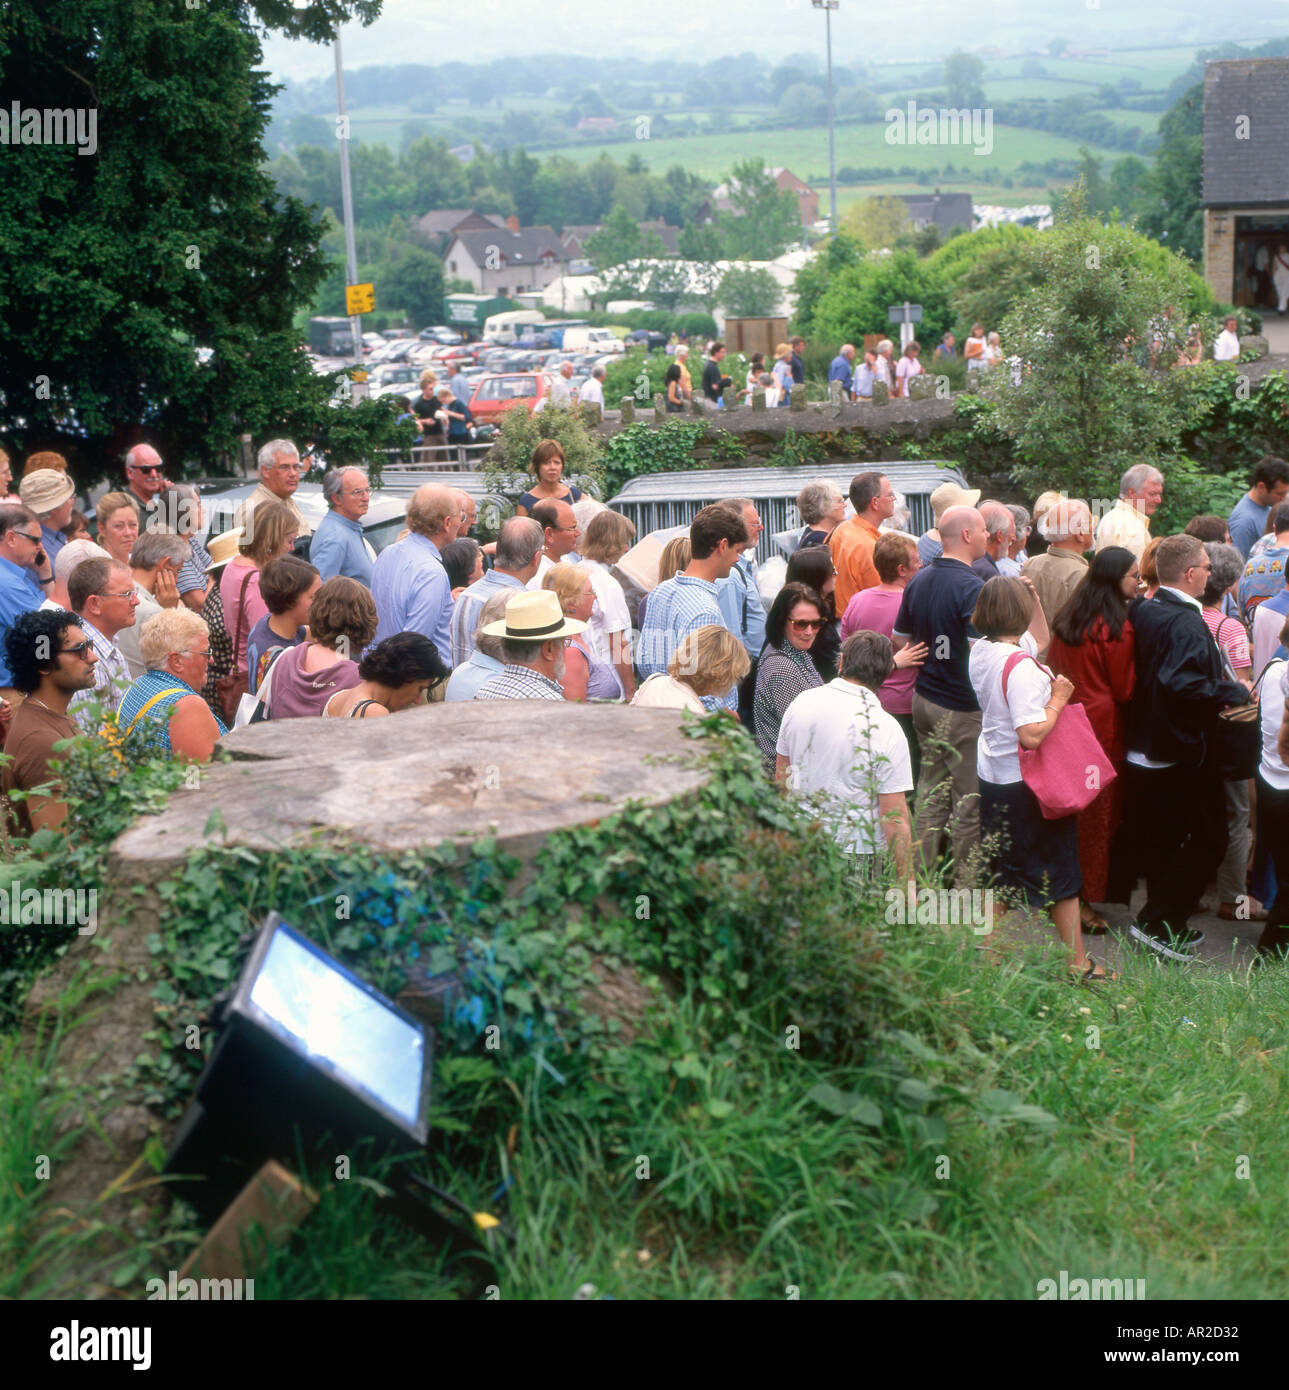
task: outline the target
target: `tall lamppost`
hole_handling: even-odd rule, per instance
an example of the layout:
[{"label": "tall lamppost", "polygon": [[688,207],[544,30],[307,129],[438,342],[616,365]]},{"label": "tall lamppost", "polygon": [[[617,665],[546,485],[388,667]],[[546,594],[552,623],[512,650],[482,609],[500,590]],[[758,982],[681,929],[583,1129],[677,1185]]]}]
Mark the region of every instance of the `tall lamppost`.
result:
[{"label": "tall lamppost", "polygon": [[[357,267],[348,143],[348,120],[346,115],[343,78],[343,63],[339,28],[333,44],[335,60],[338,120],[339,156],[347,266],[347,284],[357,283]],[[363,359],[360,316],[351,316],[352,348],[355,361],[360,367]]]},{"label": "tall lamppost", "polygon": [[831,13],[839,8],[840,0],[812,0],[812,8],[825,11],[826,25],[828,106],[829,168],[830,194],[830,230],[835,234],[838,226],[835,163],[833,86],[831,55]]}]

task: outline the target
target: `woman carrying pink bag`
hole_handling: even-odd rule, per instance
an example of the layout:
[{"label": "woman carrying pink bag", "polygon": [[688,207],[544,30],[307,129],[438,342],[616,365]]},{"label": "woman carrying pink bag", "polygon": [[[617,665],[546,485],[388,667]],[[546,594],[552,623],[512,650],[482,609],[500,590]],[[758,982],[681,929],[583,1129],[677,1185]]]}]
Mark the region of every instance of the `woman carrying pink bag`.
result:
[{"label": "woman carrying pink bag", "polygon": [[1049,910],[1061,941],[1070,949],[1070,971],[1083,982],[1099,982],[1116,979],[1084,951],[1079,902],[1082,880],[1078,856],[1077,813],[1115,773],[1096,741],[1080,705],[1068,705],[1074,688],[1068,678],[1055,676],[1037,661],[1038,644],[1028,631],[1037,601],[1032,584],[1022,578],[991,578],[981,590],[971,622],[982,637],[971,648],[969,673],[983,716],[977,748],[977,769],[981,809],[981,840],[987,851],[995,883],[1020,905]]}]

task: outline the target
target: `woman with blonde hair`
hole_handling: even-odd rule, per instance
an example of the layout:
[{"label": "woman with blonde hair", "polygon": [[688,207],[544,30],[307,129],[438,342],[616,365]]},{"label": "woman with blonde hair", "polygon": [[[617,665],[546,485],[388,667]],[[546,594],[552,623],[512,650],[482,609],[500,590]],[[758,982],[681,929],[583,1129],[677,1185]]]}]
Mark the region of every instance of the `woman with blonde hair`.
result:
[{"label": "woman with blonde hair", "polygon": [[793,380],[791,363],[792,349],[788,343],[779,343],[775,349],[776,360],[771,373],[779,393],[777,402],[778,406],[787,406],[793,385]]},{"label": "woman with blonde hair", "polygon": [[1153,599],[1160,589],[1160,582],[1156,560],[1156,553],[1164,537],[1152,537],[1147,543],[1142,553],[1139,563],[1139,572],[1140,580],[1144,587],[1140,595],[1145,600]]},{"label": "woman with blonde hair", "polygon": [[557,441],[548,439],[540,442],[534,450],[529,466],[536,480],[530,489],[521,496],[516,508],[517,515],[527,516],[538,502],[545,500],[561,500],[573,505],[583,498],[582,490],[561,481],[566,460],[562,447]]},{"label": "woman with blonde hair", "polygon": [[95,519],[98,542],[117,563],[128,565],[133,548],[139,534],[139,520],[137,511],[129,496],[122,492],[109,492],[98,500],[95,510]]},{"label": "woman with blonde hair", "polygon": [[[621,701],[620,680],[612,665],[598,658],[588,640],[589,630],[584,630],[565,639],[565,673],[561,683],[565,700],[576,702],[591,700]],[[552,566],[543,579],[542,587],[556,593],[566,616],[589,625],[596,598],[592,577],[586,566],[563,563]]]},{"label": "woman with blonde hair", "polygon": [[708,713],[702,699],[723,697],[747,675],[751,664],[743,643],[723,626],[713,624],[696,629],[680,641],[665,673],[655,673],[644,681],[631,702],[635,707],[686,709],[700,715]]},{"label": "woman with blonde hair", "polygon": [[583,568],[589,572],[597,601],[585,636],[598,661],[609,663],[617,673],[623,697],[629,700],[634,693],[635,685],[631,651],[631,616],[621,584],[609,571],[628,550],[637,533],[634,523],[619,513],[606,509],[592,518],[579,545]]},{"label": "woman with blonde hair", "polygon": [[[248,675],[247,660],[247,642],[251,629],[270,612],[258,589],[260,572],[270,560],[291,552],[296,538],[298,523],[293,509],[283,501],[261,502],[255,507],[248,526],[242,530],[238,543],[238,554],[227,563],[219,580],[225,629],[233,636],[234,665],[232,673],[245,681]],[[234,700],[232,711],[226,709],[232,718],[236,705]]]},{"label": "woman with blonde hair", "polygon": [[199,692],[205,683],[210,654],[208,627],[202,618],[184,607],[164,609],[144,623],[139,635],[139,648],[145,670],[124,693],[116,717],[123,740],[137,733],[140,738],[149,735],[165,755],[197,762],[209,762],[216,742],[227,730]]},{"label": "woman with blonde hair", "polygon": [[[674,538],[666,544],[660,557],[658,579],[659,585],[687,568],[692,558],[692,546],[688,534]],[[643,628],[649,594],[645,592],[640,599],[637,611],[636,625],[637,629]]]},{"label": "woman with blonde hair", "polygon": [[9,456],[5,450],[0,447],[0,503],[7,504],[20,504],[20,497],[12,490],[12,469]]}]

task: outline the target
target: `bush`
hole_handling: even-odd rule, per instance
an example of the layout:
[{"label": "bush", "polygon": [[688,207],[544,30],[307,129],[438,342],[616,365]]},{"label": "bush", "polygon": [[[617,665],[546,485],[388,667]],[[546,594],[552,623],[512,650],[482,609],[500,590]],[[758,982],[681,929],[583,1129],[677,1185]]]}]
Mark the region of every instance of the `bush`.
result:
[{"label": "bush", "polygon": [[521,405],[508,409],[500,416],[500,427],[493,449],[485,456],[482,471],[489,486],[518,497],[532,482],[529,466],[534,450],[541,441],[551,439],[561,443],[565,457],[564,479],[568,481],[576,477],[577,485],[597,496],[604,486],[604,474],[600,459],[604,441],[586,425],[578,407],[556,407],[548,405],[542,412],[531,414]]}]

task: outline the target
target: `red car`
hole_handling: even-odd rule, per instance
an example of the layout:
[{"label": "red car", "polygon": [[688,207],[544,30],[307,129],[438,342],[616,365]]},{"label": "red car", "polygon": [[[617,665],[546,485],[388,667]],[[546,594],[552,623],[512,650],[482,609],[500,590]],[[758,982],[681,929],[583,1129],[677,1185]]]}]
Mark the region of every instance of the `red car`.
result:
[{"label": "red car", "polygon": [[501,413],[521,403],[531,415],[538,402],[549,394],[549,381],[541,372],[527,372],[486,375],[479,379],[468,405],[477,422],[496,422]]}]

